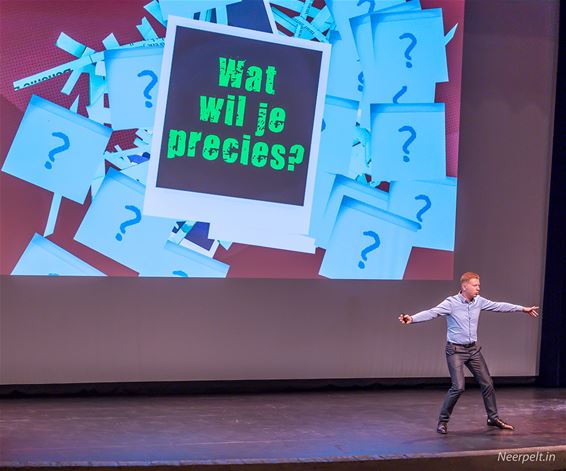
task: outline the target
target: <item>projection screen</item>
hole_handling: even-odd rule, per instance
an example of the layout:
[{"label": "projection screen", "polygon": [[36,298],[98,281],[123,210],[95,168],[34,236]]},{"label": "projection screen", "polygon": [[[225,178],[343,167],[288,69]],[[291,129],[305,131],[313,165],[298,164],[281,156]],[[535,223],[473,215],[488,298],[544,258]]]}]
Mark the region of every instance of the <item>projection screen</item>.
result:
[{"label": "projection screen", "polygon": [[[326,42],[303,38],[300,47],[278,21],[294,13],[262,2],[241,2],[265,7],[257,25],[241,23],[236,9],[223,25],[223,13],[201,13],[172,22],[190,33],[189,45],[203,35],[239,37],[244,47],[283,48],[289,55],[279,66],[250,60],[238,88],[238,53],[214,56],[201,89],[155,87],[152,104],[143,89],[153,83],[151,64],[158,46],[131,58],[129,49],[113,50],[108,34],[115,31],[118,44],[154,40],[144,21],[137,32],[131,18],[145,17],[160,38],[166,29],[138,2],[126,2],[107,17],[111,2],[95,1],[75,12],[64,2],[2,3],[2,152],[1,193],[2,241],[0,384],[267,379],[446,377],[443,350],[446,323],[441,319],[405,328],[396,317],[431,307],[457,291],[461,271],[480,272],[484,297],[521,304],[541,304],[542,298],[558,30],[558,2],[468,0],[464,2],[422,0],[418,10],[409,2],[383,2],[384,11],[350,16],[330,1],[337,27],[324,29]],[[377,40],[388,24],[410,17],[437,23],[440,10],[448,78],[432,77],[433,91],[417,88],[411,102],[403,103],[403,94],[413,93],[410,81],[371,88],[372,81],[355,72],[364,60],[387,61],[376,52],[368,60],[362,34]],[[536,376],[541,322],[520,313],[483,313],[478,333],[493,376]],[[155,248],[151,239],[123,256],[114,249],[161,206],[170,212],[180,192],[202,195],[202,177],[219,183],[211,196],[245,201],[242,207],[214,199],[207,208],[223,217],[204,222],[197,210],[187,212],[150,225],[167,243]],[[108,92],[98,103],[90,94],[100,76],[92,62],[72,80],[73,71],[15,91],[13,82],[89,53],[88,47],[103,51]],[[87,178],[66,166],[58,183],[45,183],[17,159],[31,146],[45,146],[39,163],[45,173],[55,169],[73,147],[72,131],[86,137],[88,150],[80,154],[91,171]],[[142,60],[143,67],[134,120],[153,108],[161,130],[149,133],[147,122],[128,123],[133,114],[120,103],[134,82],[112,84],[112,72]],[[167,92],[181,93],[178,104],[204,126],[193,157],[187,148],[193,130],[167,120]],[[122,212],[109,221],[90,210],[117,201],[108,188],[139,195],[142,182],[153,185],[150,202],[122,203]],[[350,39],[336,32],[345,16],[359,60],[333,83],[333,55]],[[201,177],[185,189],[173,189],[176,179],[160,180],[161,164],[192,164],[198,160]],[[418,46],[439,44],[426,36],[407,52],[414,39],[397,34],[404,72],[418,69]],[[282,99],[277,79],[305,69],[312,70],[300,82],[313,79],[308,100],[293,88]],[[73,122],[68,129],[43,129],[50,141],[33,138],[46,116]],[[234,132],[243,100],[253,109],[251,127]],[[250,171],[243,187],[229,187],[227,171]],[[346,142],[349,149],[346,163],[324,158]],[[283,177],[281,189],[293,178],[300,193],[268,192]],[[442,206],[435,229],[426,241],[427,215]],[[223,87],[225,105],[235,113],[213,115]],[[94,150],[116,153],[101,167],[99,158],[85,155]],[[36,31],[21,36],[22,24],[35,18]],[[291,59],[311,63],[285,73],[285,66]],[[419,158],[434,148],[434,161],[421,168]],[[108,111],[112,122],[85,123],[90,111],[103,122]],[[172,48],[170,70],[160,63],[159,76],[175,73]],[[265,215],[259,206],[249,209],[248,201],[268,201]],[[291,134],[294,121],[310,112],[310,117]],[[106,241],[96,235],[106,224],[110,227]],[[250,142],[247,165],[242,152],[247,136]],[[127,155],[125,142],[135,143],[136,153]],[[391,145],[399,148],[394,161],[388,162]],[[269,221],[271,204],[281,213]],[[415,164],[416,179],[404,164]],[[339,86],[351,84],[349,97]],[[275,24],[285,35],[270,33]],[[92,16],[104,17],[104,29]],[[173,166],[172,177],[185,171]],[[378,95],[389,86],[387,100]],[[48,258],[58,265],[40,265]],[[289,213],[289,202],[300,210]],[[267,36],[282,36],[273,43]]]}]

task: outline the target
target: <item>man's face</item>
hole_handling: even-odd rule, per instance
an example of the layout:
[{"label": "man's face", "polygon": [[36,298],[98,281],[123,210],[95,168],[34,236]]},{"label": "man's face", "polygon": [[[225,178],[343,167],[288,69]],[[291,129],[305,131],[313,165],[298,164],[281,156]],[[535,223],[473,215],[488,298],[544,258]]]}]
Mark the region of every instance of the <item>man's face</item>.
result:
[{"label": "man's face", "polygon": [[480,292],[480,283],[479,279],[475,278],[473,278],[468,281],[463,283],[462,286],[462,294],[467,297],[471,298],[475,298]]}]

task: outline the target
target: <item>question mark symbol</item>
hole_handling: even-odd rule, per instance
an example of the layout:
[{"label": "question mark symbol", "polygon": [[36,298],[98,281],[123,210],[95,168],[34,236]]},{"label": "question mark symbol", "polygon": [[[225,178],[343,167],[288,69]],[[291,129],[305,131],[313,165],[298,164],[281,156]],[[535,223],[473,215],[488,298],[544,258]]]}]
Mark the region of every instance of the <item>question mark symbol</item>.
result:
[{"label": "question mark symbol", "polygon": [[419,195],[415,196],[415,200],[421,200],[425,201],[425,206],[419,210],[416,216],[417,220],[422,223],[422,215],[431,208],[432,204],[430,199],[427,195],[421,194],[423,195]]},{"label": "question mark symbol", "polygon": [[360,72],[357,78],[358,78],[359,83],[358,88],[357,86],[358,91],[362,92],[364,87],[364,77],[363,72],[364,71]]},{"label": "question mark symbol", "polygon": [[[413,127],[409,126],[404,126],[400,128],[399,128],[398,132],[409,132],[411,135],[405,142],[402,147],[404,152],[407,154],[411,153],[410,152],[408,148],[411,143],[416,139],[417,135],[417,134]],[[409,162],[409,157],[410,156],[406,155],[403,158],[404,162]]]},{"label": "question mark symbol", "polygon": [[185,272],[181,270],[176,270],[172,272],[174,275],[182,277],[188,277],[188,274]]},{"label": "question mark symbol", "polygon": [[295,165],[299,165],[303,162],[304,158],[304,147],[298,144],[294,144],[289,150],[289,154],[287,166],[287,170],[293,172],[295,169]]},{"label": "question mark symbol", "polygon": [[412,62],[410,62],[412,59],[410,55],[411,52],[415,47],[417,43],[417,38],[411,33],[404,33],[398,37],[402,40],[405,39],[410,39],[411,43],[410,44],[405,51],[404,55],[407,60],[406,65],[407,69],[412,67]]},{"label": "question mark symbol", "polygon": [[398,104],[398,100],[406,93],[408,89],[406,85],[403,85],[401,89],[394,95],[392,100],[394,104]]},{"label": "question mark symbol", "polygon": [[[150,100],[152,99],[150,92],[156,84],[158,80],[157,76],[153,71],[149,70],[144,70],[137,74],[138,77],[149,76],[150,80],[149,84],[145,87],[144,92],[144,97]],[[151,101],[145,101],[145,107],[149,108],[153,107]]]},{"label": "question mark symbol", "polygon": [[59,153],[64,151],[70,148],[70,143],[69,139],[67,135],[61,132],[53,132],[51,135],[58,138],[63,140],[63,144],[49,151],[48,156],[50,161],[46,161],[44,165],[46,169],[52,169],[53,165],[52,164],[55,160],[54,156]]},{"label": "question mark symbol", "polygon": [[380,246],[380,239],[377,233],[373,231],[364,231],[363,235],[372,237],[374,239],[374,243],[367,247],[361,252],[361,256],[363,260],[358,263],[358,268],[364,269],[365,265],[364,261],[367,261],[367,254],[376,249]]},{"label": "question mark symbol", "polygon": [[141,221],[141,213],[139,209],[135,206],[130,205],[126,205],[125,208],[126,209],[133,212],[135,215],[135,217],[120,224],[120,233],[116,233],[115,239],[122,242],[123,238],[122,234],[125,234],[127,227],[137,224]]},{"label": "question mark symbol", "polygon": [[368,13],[373,13],[373,12],[375,8],[375,0],[359,0],[356,6],[358,6],[358,7],[367,2],[368,3],[370,3],[370,7],[369,8]]}]

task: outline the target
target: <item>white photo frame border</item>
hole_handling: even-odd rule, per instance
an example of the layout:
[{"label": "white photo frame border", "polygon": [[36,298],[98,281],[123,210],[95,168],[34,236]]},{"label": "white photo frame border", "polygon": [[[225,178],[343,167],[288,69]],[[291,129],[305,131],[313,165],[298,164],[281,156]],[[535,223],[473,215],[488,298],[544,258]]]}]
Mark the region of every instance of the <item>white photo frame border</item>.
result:
[{"label": "white photo frame border", "polygon": [[[288,233],[307,234],[309,229],[320,140],[320,132],[323,115],[331,45],[275,34],[178,17],[169,16],[165,42],[156,109],[154,131],[152,142],[149,165],[143,211],[146,215],[182,220],[195,220],[212,223],[247,225],[258,227],[258,223],[273,231],[282,230]],[[319,76],[303,205],[294,205],[164,188],[157,187],[156,183],[160,159],[164,122],[169,89],[171,67],[175,44],[177,28],[189,28],[222,34],[317,51],[321,53]]]}]

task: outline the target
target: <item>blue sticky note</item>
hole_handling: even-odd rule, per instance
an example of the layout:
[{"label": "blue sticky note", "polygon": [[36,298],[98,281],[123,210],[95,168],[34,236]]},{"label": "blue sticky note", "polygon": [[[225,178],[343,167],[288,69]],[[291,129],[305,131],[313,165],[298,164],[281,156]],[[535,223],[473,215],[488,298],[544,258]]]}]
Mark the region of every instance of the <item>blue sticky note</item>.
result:
[{"label": "blue sticky note", "polygon": [[436,181],[420,181],[392,182],[390,188],[389,211],[420,223],[422,228],[417,234],[414,241],[416,247],[453,251],[454,247],[455,233],[456,209],[457,179],[453,177],[449,177]]},{"label": "blue sticky note", "polygon": [[[327,5],[335,21],[336,29],[329,34],[329,38],[332,48],[327,86],[327,94],[334,96],[356,100],[360,100],[361,93],[364,88],[364,79],[356,42],[350,23],[350,19],[360,15],[364,15],[385,9],[403,3],[405,0],[363,0],[357,1],[327,0]],[[371,33],[368,42],[370,55],[372,55]]]},{"label": "blue sticky note", "polygon": [[327,86],[327,93],[330,95],[355,100],[359,100],[363,89],[363,81],[362,68],[358,58],[354,42],[343,39],[341,34],[336,29],[329,33],[329,41],[332,47],[330,59]]},{"label": "blue sticky note", "polygon": [[112,133],[111,129],[33,94],[25,112],[2,169],[7,173],[82,204],[85,199],[97,169],[103,160],[103,154]]},{"label": "blue sticky note", "polygon": [[114,130],[119,130],[137,128],[149,129],[153,127],[161,65],[163,51],[163,47],[148,47],[142,48],[115,49],[104,52],[112,126]]},{"label": "blue sticky note", "polygon": [[138,272],[150,269],[153,264],[158,263],[155,255],[161,252],[176,221],[167,219],[142,215],[145,187],[140,183],[111,168],[108,172],[97,194],[87,212],[75,236],[75,240]]},{"label": "blue sticky note", "polygon": [[374,94],[373,92],[376,82],[376,72],[375,65],[373,61],[373,46],[371,40],[371,32],[370,15],[363,15],[351,19],[351,26],[361,67],[361,71],[357,77],[358,83],[358,89],[362,92],[362,96],[360,106],[361,113],[360,118],[360,125],[366,129],[370,127],[370,110],[371,98]]},{"label": "blue sticky note", "polygon": [[[414,2],[381,2],[371,8],[372,12],[357,16],[351,17],[349,21],[357,52],[360,62],[362,71],[358,77],[360,83],[359,87],[363,93],[360,105],[361,114],[359,120],[362,127],[369,129],[371,125],[370,107],[372,103],[383,103],[394,102],[390,99],[384,99],[384,91],[379,88],[380,81],[378,76],[379,72],[376,67],[374,49],[374,43],[372,33],[372,18],[380,12],[405,12],[415,10],[421,6]],[[434,102],[434,84],[432,98],[426,102]],[[354,8],[350,5],[350,9]]]},{"label": "blue sticky note", "polygon": [[39,275],[62,276],[105,276],[105,274],[94,268],[62,248],[40,235],[35,234],[17,263],[11,274],[14,275]]},{"label": "blue sticky note", "polygon": [[339,279],[402,279],[408,261],[416,231],[420,228],[419,224],[388,212],[350,199],[346,197],[341,206],[339,214],[319,272],[323,277]]},{"label": "blue sticky note", "polygon": [[[375,102],[372,97],[375,95],[375,87],[378,82],[375,60],[373,36],[372,35],[372,19],[378,12],[387,11],[410,11],[416,8],[413,3],[393,2],[387,1],[378,3],[374,2],[369,11],[370,13],[362,14],[363,4],[358,5],[354,2],[340,2],[340,10],[345,10],[350,13],[349,26],[354,40],[362,71],[358,78],[360,84],[358,88],[363,91],[363,102],[367,102],[368,106],[370,102]],[[353,11],[357,11],[356,15],[352,15]],[[369,119],[369,117],[363,119]]]},{"label": "blue sticky note", "polygon": [[140,276],[146,276],[204,278],[226,278],[229,269],[229,265],[168,241],[163,248],[155,256],[154,263],[140,271]]},{"label": "blue sticky note", "polygon": [[326,206],[332,190],[335,174],[347,174],[349,170],[353,143],[356,132],[356,118],[358,102],[346,99],[326,95],[325,106],[321,134],[321,138],[319,150],[319,157],[313,199],[309,232],[310,236],[316,238],[321,226]]},{"label": "blue sticky note", "polygon": [[375,67],[376,72],[372,98],[372,103],[421,103],[434,101],[435,83],[448,81],[448,73],[442,10],[438,8],[399,13],[379,13],[372,16],[371,21]]},{"label": "blue sticky note", "polygon": [[387,193],[381,190],[363,185],[346,177],[338,175],[334,182],[329,199],[318,227],[316,235],[316,246],[326,248],[330,238],[341,207],[345,198],[364,203],[371,207],[387,210],[389,197]]},{"label": "blue sticky note", "polygon": [[373,179],[379,181],[423,180],[432,180],[444,178],[446,165],[445,120],[445,107],[443,103],[433,103],[429,104],[403,105],[371,105],[371,150],[372,160],[371,167]]},{"label": "blue sticky note", "polygon": [[361,0],[348,2],[343,0],[327,0],[326,2],[334,20],[337,29],[346,41],[351,41],[352,33],[350,29],[350,20],[355,17],[365,15],[370,15],[385,10],[389,11],[400,6],[408,6],[405,0]]},{"label": "blue sticky note", "polygon": [[349,27],[348,22],[351,18],[362,15],[371,14],[405,3],[405,0],[359,0],[355,1],[333,0],[327,0],[326,2],[331,12],[336,24],[337,29],[342,32]]},{"label": "blue sticky note", "polygon": [[318,162],[318,168],[322,171],[339,174],[347,174],[350,163],[350,157],[354,138],[356,131],[356,119],[359,102],[326,95],[320,143]]}]

